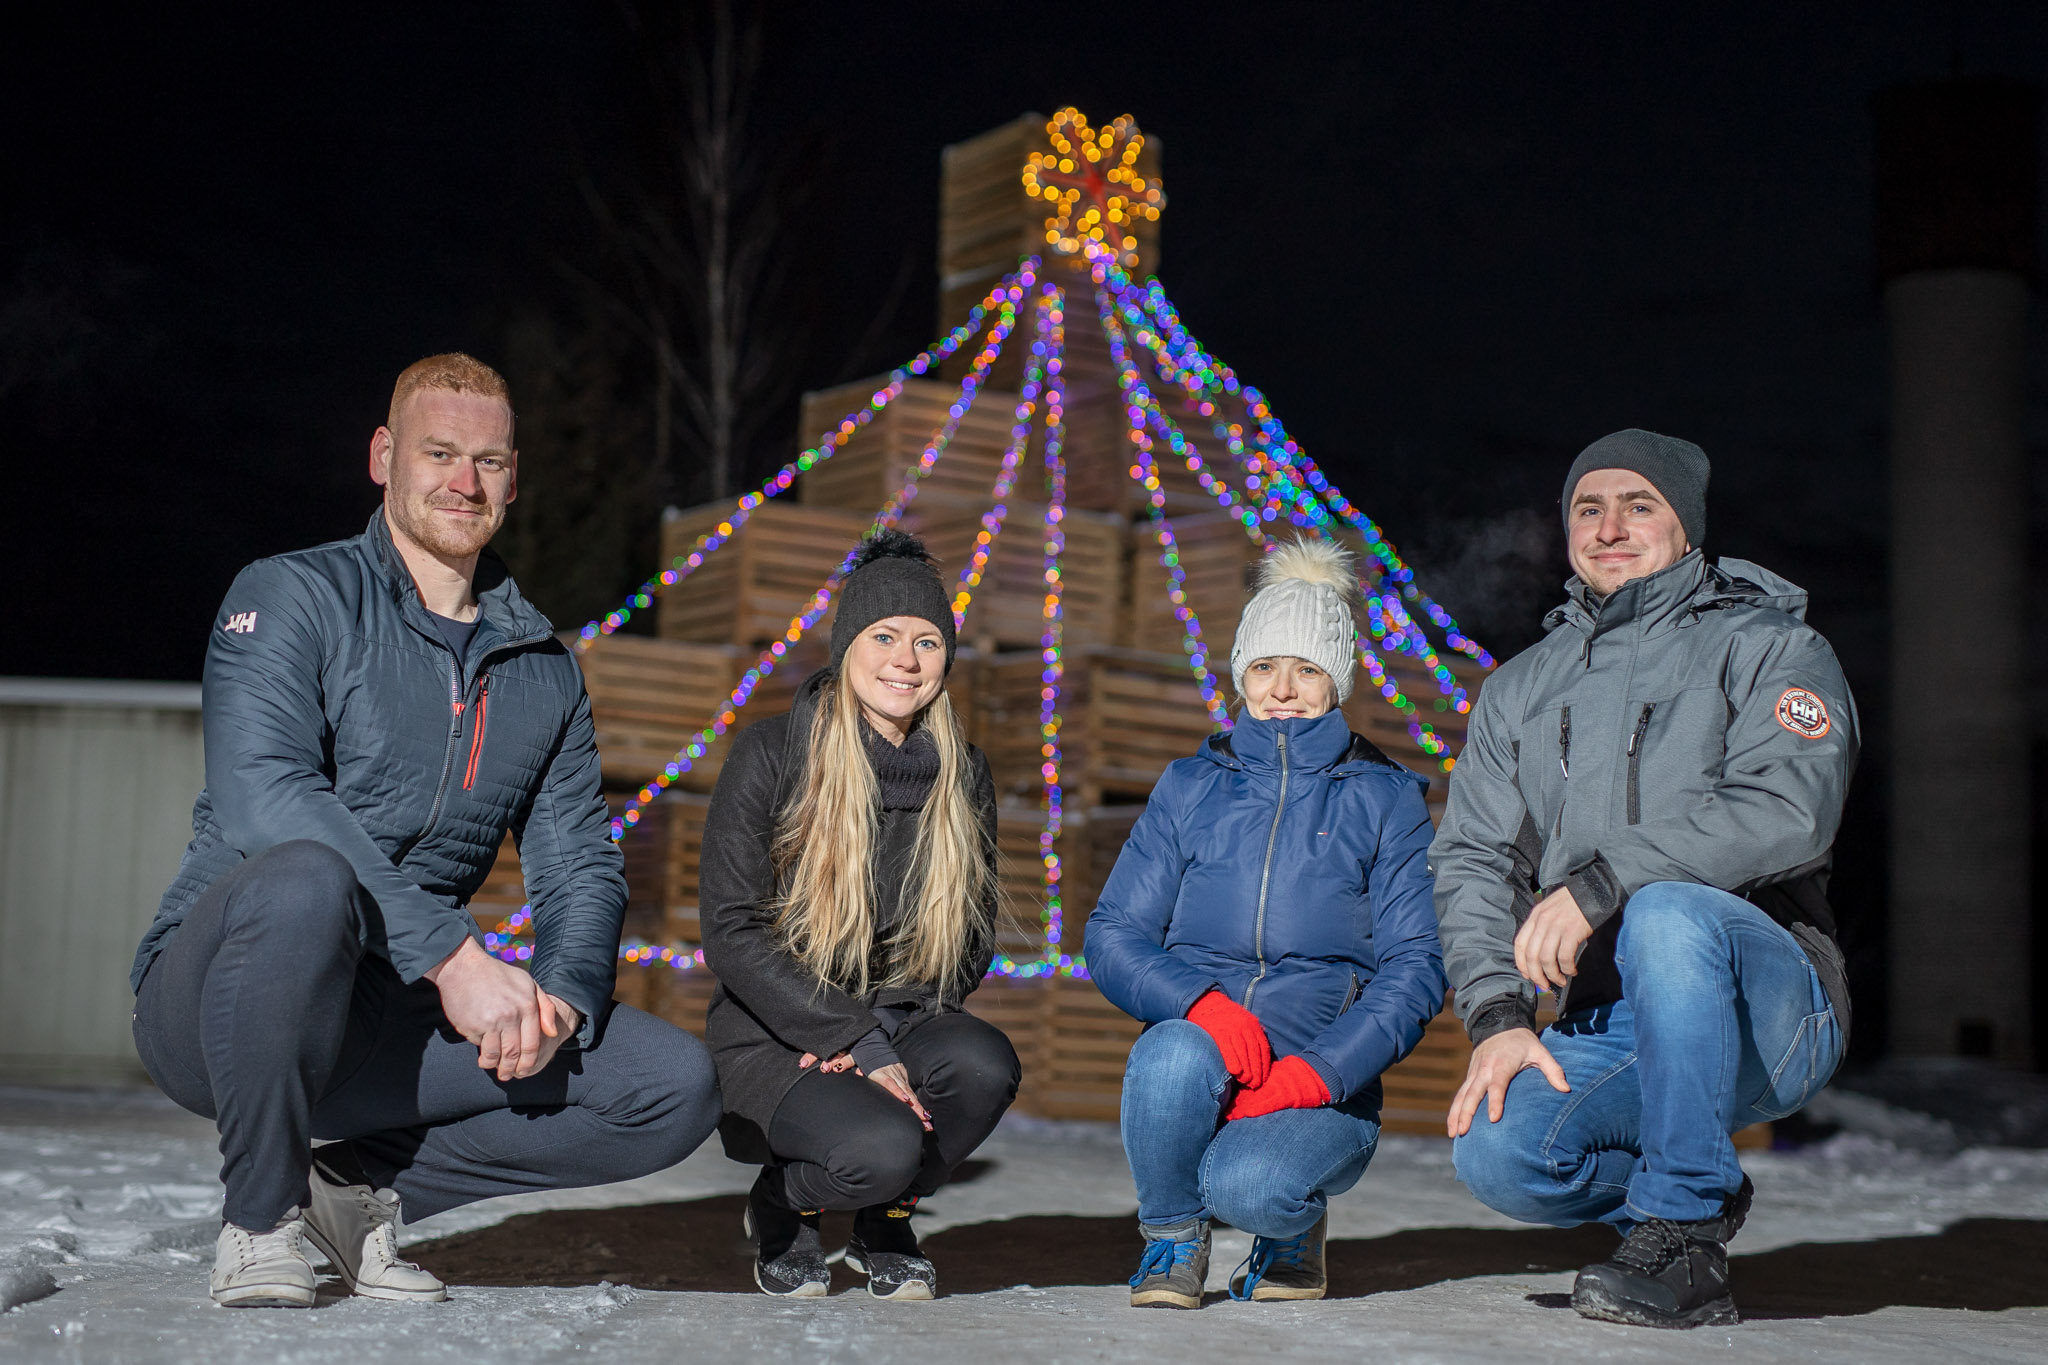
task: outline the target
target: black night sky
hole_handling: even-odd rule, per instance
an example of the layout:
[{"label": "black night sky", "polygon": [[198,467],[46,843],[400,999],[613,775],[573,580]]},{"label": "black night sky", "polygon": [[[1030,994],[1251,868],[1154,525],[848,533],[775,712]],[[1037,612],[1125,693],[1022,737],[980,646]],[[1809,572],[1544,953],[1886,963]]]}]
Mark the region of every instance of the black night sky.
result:
[{"label": "black night sky", "polygon": [[[1872,277],[1870,98],[1881,86],[1958,71],[2040,78],[2048,71],[2048,8],[2013,4],[1016,6],[777,4],[765,17],[755,134],[794,166],[806,193],[791,239],[791,392],[885,369],[930,339],[939,149],[1029,111],[1131,112],[1164,146],[1163,280],[1202,339],[1268,393],[1291,429],[1407,552],[1435,593],[1500,653],[1527,644],[1565,572],[1554,501],[1570,455],[1602,432],[1639,425],[1696,439],[1715,460],[1708,552],[1756,559],[1808,587],[1877,734],[1887,699],[1884,334]],[[0,224],[0,428],[9,476],[0,568],[14,625],[0,644],[0,674],[196,679],[211,614],[234,571],[249,559],[355,532],[376,501],[362,458],[398,370],[423,353],[460,347],[492,360],[521,312],[553,307],[605,252],[586,192],[623,194],[646,161],[647,50],[612,3],[117,9],[41,5],[0,54],[10,190]],[[1844,840],[1873,855],[1882,836],[1881,752],[1871,751]],[[2048,451],[2048,312],[2034,310],[2031,447]],[[1845,868],[1840,895],[1878,895],[1874,855]],[[2045,489],[2036,472],[2037,567]]]}]

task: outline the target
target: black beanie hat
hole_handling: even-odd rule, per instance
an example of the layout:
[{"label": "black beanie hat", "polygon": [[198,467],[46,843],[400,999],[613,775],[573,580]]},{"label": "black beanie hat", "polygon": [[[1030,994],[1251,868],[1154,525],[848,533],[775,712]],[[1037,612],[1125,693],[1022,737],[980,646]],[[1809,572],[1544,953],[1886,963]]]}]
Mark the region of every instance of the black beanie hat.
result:
[{"label": "black beanie hat", "polygon": [[1582,451],[1572,464],[1561,496],[1562,518],[1569,538],[1573,495],[1582,477],[1592,471],[1609,468],[1630,470],[1645,477],[1677,514],[1692,547],[1698,549],[1705,540],[1706,507],[1705,500],[1711,468],[1704,450],[1691,442],[1639,429],[1626,429],[1598,439]]},{"label": "black beanie hat", "polygon": [[956,634],[951,604],[933,561],[920,540],[902,531],[886,528],[866,538],[856,552],[853,566],[842,584],[830,641],[830,665],[837,666],[854,640],[874,622],[897,616],[909,616],[932,622],[944,640],[947,671],[952,667],[956,650]]}]

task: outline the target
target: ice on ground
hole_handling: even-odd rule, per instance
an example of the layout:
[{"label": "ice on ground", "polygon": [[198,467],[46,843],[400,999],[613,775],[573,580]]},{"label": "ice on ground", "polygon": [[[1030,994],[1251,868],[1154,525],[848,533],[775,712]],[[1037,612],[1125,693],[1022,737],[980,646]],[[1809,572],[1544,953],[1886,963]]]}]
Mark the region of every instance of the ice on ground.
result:
[{"label": "ice on ground", "polygon": [[[772,1356],[824,1361],[974,1360],[980,1365],[1014,1361],[1189,1359],[1284,1353],[1303,1360],[1487,1361],[1540,1352],[1621,1360],[2038,1361],[2048,1356],[2048,1273],[2020,1266],[1993,1293],[1952,1274],[1975,1229],[2048,1230],[2048,1151],[1974,1147],[1943,1154],[1849,1130],[1805,1150],[1744,1154],[1759,1197],[1737,1246],[1738,1283],[1770,1288],[1780,1316],[1706,1333],[1657,1333],[1585,1322],[1558,1305],[1571,1284],[1568,1267],[1515,1261],[1519,1248],[1558,1246],[1473,1202],[1455,1180],[1447,1142],[1387,1137],[1361,1185],[1332,1205],[1332,1248],[1380,1278],[1320,1304],[1212,1304],[1197,1313],[1134,1311],[1110,1281],[956,1294],[927,1305],[882,1304],[855,1290],[801,1303],[735,1293],[657,1291],[604,1282],[530,1288],[459,1284],[445,1306],[379,1304],[327,1292],[315,1311],[215,1309],[204,1293],[221,1200],[212,1127],[152,1096],[0,1091],[0,1272],[46,1273],[58,1290],[0,1315],[0,1360],[338,1362],[490,1358],[642,1362]],[[1135,1195],[1113,1126],[1011,1118],[978,1155],[984,1173],[928,1200],[918,1226],[928,1236],[1029,1216],[1064,1215],[1108,1228],[1135,1210]],[[520,1214],[685,1202],[744,1193],[753,1171],[724,1160],[715,1141],[671,1171],[618,1186],[505,1199],[440,1216],[405,1230],[408,1246],[490,1228]],[[1250,1240],[1227,1230],[1219,1238],[1211,1287],[1218,1289]],[[1814,1279],[1820,1309],[1806,1310],[1759,1276]],[[1039,1264],[1057,1264],[1063,1247],[1040,1248]]]}]

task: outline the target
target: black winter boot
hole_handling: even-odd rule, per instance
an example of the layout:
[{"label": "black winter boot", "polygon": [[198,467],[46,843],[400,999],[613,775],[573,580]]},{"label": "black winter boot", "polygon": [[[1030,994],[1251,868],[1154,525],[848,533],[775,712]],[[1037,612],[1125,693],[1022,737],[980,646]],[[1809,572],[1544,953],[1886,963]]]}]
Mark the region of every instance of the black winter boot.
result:
[{"label": "black winter boot", "polygon": [[777,1296],[808,1297],[824,1296],[829,1290],[830,1272],[823,1250],[817,1210],[792,1210],[782,1201],[775,1168],[764,1168],[749,1193],[744,1219],[744,1233],[755,1246],[754,1276],[761,1291]]},{"label": "black winter boot", "polygon": [[1716,1218],[1683,1224],[1654,1218],[1636,1227],[1607,1261],[1581,1269],[1575,1281],[1571,1305],[1584,1317],[1642,1326],[1679,1329],[1710,1325],[1727,1326],[1741,1322],[1729,1289],[1726,1243],[1744,1223],[1754,1189],[1747,1176]]},{"label": "black winter boot", "polygon": [[860,1209],[855,1215],[852,1233],[843,1257],[848,1267],[869,1277],[869,1292],[876,1297],[897,1300],[930,1300],[936,1293],[936,1270],[922,1254],[910,1220],[919,1196],[908,1193],[892,1203]]}]

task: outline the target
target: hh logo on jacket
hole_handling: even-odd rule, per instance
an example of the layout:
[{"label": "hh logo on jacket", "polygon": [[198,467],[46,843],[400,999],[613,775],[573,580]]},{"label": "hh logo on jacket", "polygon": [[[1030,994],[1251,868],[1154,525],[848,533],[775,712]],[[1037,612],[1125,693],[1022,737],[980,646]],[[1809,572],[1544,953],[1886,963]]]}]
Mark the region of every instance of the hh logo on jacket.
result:
[{"label": "hh logo on jacket", "polygon": [[232,614],[222,627],[225,632],[246,634],[253,633],[256,625],[257,613],[253,611]]}]

